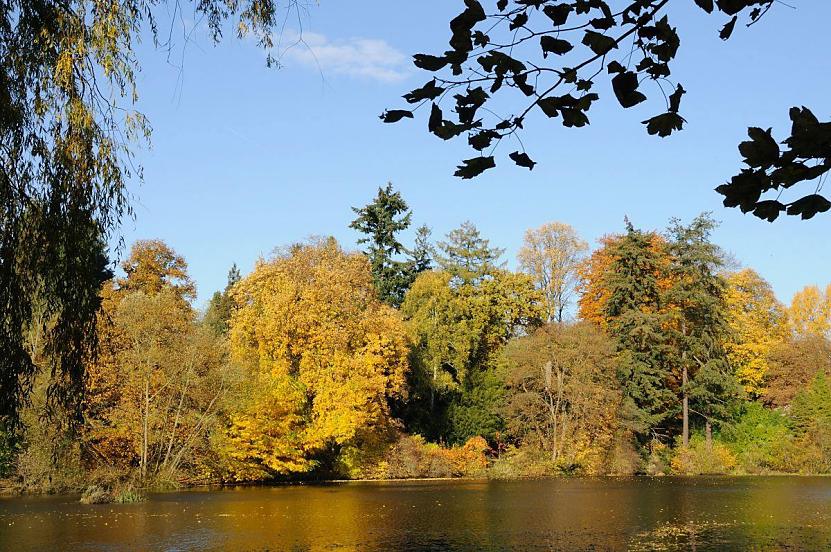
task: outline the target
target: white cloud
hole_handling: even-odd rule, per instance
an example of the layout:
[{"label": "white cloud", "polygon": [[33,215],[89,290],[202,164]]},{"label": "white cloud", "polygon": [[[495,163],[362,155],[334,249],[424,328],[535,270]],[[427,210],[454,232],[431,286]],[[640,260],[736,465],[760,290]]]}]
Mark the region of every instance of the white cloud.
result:
[{"label": "white cloud", "polygon": [[288,67],[293,62],[321,71],[325,77],[327,73],[364,78],[385,82],[399,82],[409,77],[409,57],[396,49],[383,40],[378,39],[356,38],[332,41],[322,34],[307,32],[300,33],[286,31],[280,41],[280,62]]}]

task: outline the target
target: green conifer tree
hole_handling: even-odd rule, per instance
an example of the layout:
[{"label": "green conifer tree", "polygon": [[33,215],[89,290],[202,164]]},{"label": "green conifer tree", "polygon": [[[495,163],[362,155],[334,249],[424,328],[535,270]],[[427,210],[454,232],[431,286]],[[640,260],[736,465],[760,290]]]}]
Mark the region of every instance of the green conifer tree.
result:
[{"label": "green conifer tree", "polygon": [[399,255],[406,249],[398,240],[397,234],[411,226],[411,211],[399,192],[393,190],[392,184],[388,183],[385,188],[379,188],[375,199],[363,208],[351,208],[358,216],[349,226],[367,236],[358,240],[358,244],[368,244],[365,252],[369,258],[375,286],[381,300],[396,307],[400,305],[407,290],[413,282],[415,273],[411,262],[395,260],[394,256]]},{"label": "green conifer tree", "polygon": [[667,384],[668,336],[664,328],[659,280],[661,269],[661,254],[656,248],[656,235],[636,229],[627,219],[627,232],[611,246],[612,265],[604,275],[604,287],[610,291],[604,311],[610,335],[616,340],[620,358],[618,374],[624,397],[624,417],[630,421],[632,429],[642,438],[647,437],[672,414],[674,396]]},{"label": "green conifer tree", "polygon": [[728,362],[724,345],[729,335],[725,297],[727,283],[718,271],[723,265],[723,256],[720,249],[709,240],[717,224],[709,214],[701,214],[685,227],[678,219],[672,219],[668,233],[669,268],[672,284],[665,294],[665,302],[669,309],[673,372],[680,386],[682,409],[682,441],[685,447],[689,440],[689,420],[691,411],[703,418],[709,445],[713,424],[729,416],[731,403],[738,396],[739,388]]}]

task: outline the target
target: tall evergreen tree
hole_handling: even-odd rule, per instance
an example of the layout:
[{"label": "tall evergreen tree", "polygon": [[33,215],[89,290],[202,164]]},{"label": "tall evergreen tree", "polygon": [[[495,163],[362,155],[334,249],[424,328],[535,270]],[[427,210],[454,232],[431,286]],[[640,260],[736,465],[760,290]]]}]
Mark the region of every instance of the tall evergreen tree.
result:
[{"label": "tall evergreen tree", "polygon": [[430,242],[432,231],[427,225],[423,225],[416,229],[416,235],[414,247],[410,252],[410,263],[412,267],[412,271],[416,275],[432,268],[434,255],[435,257],[434,248]]},{"label": "tall evergreen tree", "polygon": [[203,319],[204,324],[212,330],[215,335],[226,335],[228,332],[230,320],[233,308],[233,300],[231,296],[231,290],[235,284],[241,280],[241,274],[235,262],[228,272],[227,283],[223,291],[216,291],[211,298]]},{"label": "tall evergreen tree", "polygon": [[393,257],[405,251],[404,246],[398,241],[397,234],[411,226],[411,211],[399,192],[393,190],[392,184],[388,183],[385,188],[379,188],[376,198],[363,208],[351,208],[358,216],[349,226],[367,236],[358,240],[358,244],[368,244],[365,252],[369,258],[375,287],[381,300],[393,306],[399,306],[403,300],[404,295],[414,279],[412,263],[405,261],[398,261]]},{"label": "tall evergreen tree", "polygon": [[738,395],[738,385],[728,363],[725,345],[730,331],[727,317],[726,300],[727,282],[718,272],[723,265],[723,256],[719,248],[709,240],[717,224],[709,214],[701,214],[686,227],[677,219],[672,220],[668,231],[672,284],[665,294],[665,300],[669,310],[671,340],[676,376],[679,380],[682,406],[682,440],[686,447],[689,439],[689,415],[691,410],[704,418],[708,443],[711,436],[712,423],[727,417],[731,400]]},{"label": "tall evergreen tree", "polygon": [[624,398],[624,414],[632,423],[632,429],[642,437],[646,437],[672,414],[674,396],[667,384],[668,336],[665,329],[662,311],[660,278],[664,258],[654,234],[636,229],[627,219],[627,233],[609,245],[612,263],[604,275],[604,285],[609,295],[604,307],[604,313],[609,333],[616,341],[620,353],[619,376]]},{"label": "tall evergreen tree", "polygon": [[466,220],[460,227],[449,232],[446,237],[447,241],[438,242],[438,246],[441,251],[436,260],[439,266],[463,284],[471,283],[493,273],[505,264],[499,261],[505,249],[491,247],[489,241],[481,236],[480,232],[472,222]]}]

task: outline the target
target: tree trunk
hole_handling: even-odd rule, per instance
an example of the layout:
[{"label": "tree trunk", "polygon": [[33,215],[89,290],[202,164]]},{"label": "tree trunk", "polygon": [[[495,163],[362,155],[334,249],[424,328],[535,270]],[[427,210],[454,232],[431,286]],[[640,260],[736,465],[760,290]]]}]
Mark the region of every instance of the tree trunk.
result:
[{"label": "tree trunk", "polygon": [[141,460],[141,469],[140,467],[142,481],[145,479],[147,470],[148,429],[149,407],[150,398],[149,393],[149,378],[145,378],[145,400],[143,422],[143,436]]},{"label": "tree trunk", "polygon": [[708,451],[712,450],[712,425],[708,419],[705,423],[706,446]]},{"label": "tree trunk", "polygon": [[435,389],[437,377],[437,370],[434,364],[433,369],[433,380],[430,391],[430,411],[431,415],[434,414],[435,393]]},{"label": "tree trunk", "polygon": [[682,411],[683,421],[682,438],[683,446],[687,447],[689,443],[689,399],[687,391],[688,376],[687,367],[685,364],[683,367],[682,382],[683,388]]},{"label": "tree trunk", "polygon": [[[682,363],[682,392],[683,396],[682,403],[682,414],[683,418],[682,439],[683,445],[686,449],[689,443],[689,399],[687,385],[688,387],[688,370],[686,362],[687,351],[686,350],[686,342],[685,338],[681,345],[683,347],[681,359]],[[686,325],[685,321],[682,321],[682,336],[686,337]]]}]

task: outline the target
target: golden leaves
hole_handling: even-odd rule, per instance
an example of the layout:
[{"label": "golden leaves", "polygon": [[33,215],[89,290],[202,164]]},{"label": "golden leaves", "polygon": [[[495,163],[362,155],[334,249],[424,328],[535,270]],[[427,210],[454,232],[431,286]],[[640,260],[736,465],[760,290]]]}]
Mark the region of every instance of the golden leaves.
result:
[{"label": "golden leaves", "polygon": [[739,381],[750,395],[757,396],[764,394],[764,382],[769,368],[768,357],[773,347],[786,338],[787,320],[784,308],[776,298],[770,285],[752,269],[745,269],[727,276],[727,292],[725,297],[728,322],[732,331],[731,339],[725,345],[729,360]]},{"label": "golden leaves", "polygon": [[[379,302],[375,295],[368,263],[362,255],[344,253],[333,239],[297,245],[270,261],[260,261],[251,274],[235,285],[231,294],[238,306],[231,320],[230,334],[232,357],[246,366],[258,381],[281,382],[277,385],[259,385],[253,391],[256,397],[235,419],[235,427],[229,436],[242,455],[254,462],[262,462],[277,473],[311,470],[313,455],[330,444],[347,445],[361,432],[385,427],[389,422],[387,399],[402,392],[407,368],[407,342],[403,326],[394,310]],[[279,456],[275,458],[264,443],[282,439],[284,446]],[[286,385],[295,391],[285,394]]]}]

